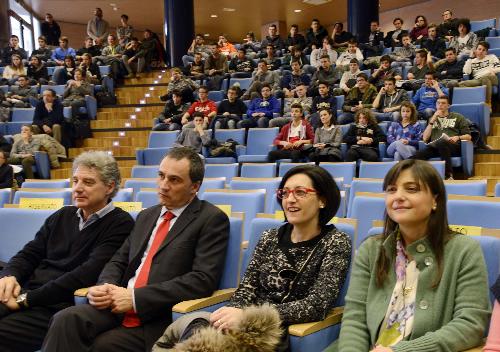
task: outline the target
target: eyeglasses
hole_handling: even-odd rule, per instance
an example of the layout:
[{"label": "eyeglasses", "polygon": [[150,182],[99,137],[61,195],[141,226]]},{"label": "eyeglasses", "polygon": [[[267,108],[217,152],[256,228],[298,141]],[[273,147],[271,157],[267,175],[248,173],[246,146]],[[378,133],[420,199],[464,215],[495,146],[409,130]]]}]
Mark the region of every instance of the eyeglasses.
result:
[{"label": "eyeglasses", "polygon": [[276,193],[278,198],[281,199],[287,199],[290,194],[293,194],[296,199],[302,199],[306,197],[308,193],[317,193],[317,191],[313,189],[302,187],[298,187],[294,189],[277,189]]}]

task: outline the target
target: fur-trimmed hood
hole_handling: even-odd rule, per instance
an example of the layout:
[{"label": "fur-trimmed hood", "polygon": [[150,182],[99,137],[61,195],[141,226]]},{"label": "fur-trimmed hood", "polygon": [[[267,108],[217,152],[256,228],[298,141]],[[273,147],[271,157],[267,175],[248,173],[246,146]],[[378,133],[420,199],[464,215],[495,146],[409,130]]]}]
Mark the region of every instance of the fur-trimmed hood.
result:
[{"label": "fur-trimmed hood", "polygon": [[176,345],[171,351],[182,352],[274,352],[280,341],[282,334],[281,323],[278,311],[273,307],[267,304],[260,306],[253,306],[243,309],[243,317],[239,324],[234,330],[223,333],[212,327],[203,328],[185,341]]}]

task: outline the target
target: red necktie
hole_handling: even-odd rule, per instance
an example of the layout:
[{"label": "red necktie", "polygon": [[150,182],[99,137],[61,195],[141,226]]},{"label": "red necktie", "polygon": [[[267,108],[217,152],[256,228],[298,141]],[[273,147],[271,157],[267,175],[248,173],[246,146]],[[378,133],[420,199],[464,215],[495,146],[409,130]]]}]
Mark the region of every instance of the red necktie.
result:
[{"label": "red necktie", "polygon": [[[169,231],[170,226],[170,222],[175,216],[174,214],[168,211],[163,216],[163,222],[159,225],[152,243],[145,260],[143,265],[136,279],[135,283],[134,288],[139,288],[145,286],[147,283],[152,261],[153,258],[161,244],[163,243]],[[137,327],[141,325],[140,319],[139,318],[134,310],[131,310],[127,312],[126,311],[122,324],[125,327]]]}]

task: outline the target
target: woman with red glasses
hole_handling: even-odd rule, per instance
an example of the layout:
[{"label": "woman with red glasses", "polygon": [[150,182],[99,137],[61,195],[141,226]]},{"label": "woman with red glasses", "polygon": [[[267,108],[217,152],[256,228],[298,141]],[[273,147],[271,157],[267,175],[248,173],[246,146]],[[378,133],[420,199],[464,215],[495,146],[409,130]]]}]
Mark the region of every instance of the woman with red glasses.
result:
[{"label": "woman with red glasses", "polygon": [[[286,222],[281,227],[267,230],[263,232],[240,284],[226,306],[211,313],[206,312],[185,316],[179,319],[169,327],[153,351],[163,351],[174,346],[179,340],[178,336],[187,336],[185,326],[192,326],[191,322],[214,327],[200,330],[194,329],[192,336],[174,348],[180,351],[220,351],[247,350],[244,343],[254,343],[252,350],[265,351],[288,351],[287,325],[310,322],[324,319],[334,306],[346,277],[351,257],[351,241],[347,235],[337,230],[334,225],[328,225],[340,205],[340,193],[332,176],[321,167],[310,165],[302,165],[289,170],[284,176],[277,191],[277,199],[285,214]],[[262,307],[261,315],[252,320],[254,324],[249,324],[249,306]],[[264,321],[269,321],[272,314],[279,317],[277,325],[265,329]],[[237,349],[230,349],[226,343],[228,339],[235,342]],[[256,333],[257,324],[261,327],[262,332]],[[247,335],[246,331],[254,332]]]}]

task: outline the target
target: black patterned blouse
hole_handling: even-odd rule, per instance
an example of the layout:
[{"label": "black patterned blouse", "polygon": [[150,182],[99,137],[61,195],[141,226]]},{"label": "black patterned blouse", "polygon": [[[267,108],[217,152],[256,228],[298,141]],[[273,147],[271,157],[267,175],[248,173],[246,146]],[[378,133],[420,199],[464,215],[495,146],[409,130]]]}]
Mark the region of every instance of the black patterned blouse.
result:
[{"label": "black patterned blouse", "polygon": [[[287,223],[278,229],[271,229],[263,232],[243,278],[238,288],[230,300],[228,306],[242,308],[253,304],[257,305],[265,303],[273,304],[279,312],[284,325],[308,322],[324,319],[335,303],[346,277],[351,257],[351,241],[345,233],[339,231],[332,225],[325,226],[320,235],[310,240],[297,243],[291,242],[291,233],[293,226]],[[288,297],[290,284],[315,247],[317,247]]]}]

